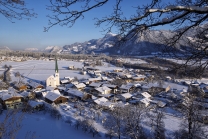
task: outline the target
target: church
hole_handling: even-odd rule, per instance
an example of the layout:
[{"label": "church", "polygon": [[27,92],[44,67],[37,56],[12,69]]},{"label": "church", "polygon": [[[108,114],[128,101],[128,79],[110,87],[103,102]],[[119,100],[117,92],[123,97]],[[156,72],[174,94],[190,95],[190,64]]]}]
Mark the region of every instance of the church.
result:
[{"label": "church", "polygon": [[60,80],[59,76],[58,67],[57,59],[55,59],[55,74],[50,76],[50,77],[47,78],[46,82],[46,86],[56,87],[60,85]]}]

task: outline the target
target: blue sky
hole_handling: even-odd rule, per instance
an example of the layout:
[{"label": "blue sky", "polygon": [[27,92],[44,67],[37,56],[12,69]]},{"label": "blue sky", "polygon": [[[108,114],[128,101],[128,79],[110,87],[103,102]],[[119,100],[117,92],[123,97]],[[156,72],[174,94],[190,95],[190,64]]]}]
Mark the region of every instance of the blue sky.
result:
[{"label": "blue sky", "polygon": [[[5,16],[0,15],[1,26],[0,27],[0,46],[8,46],[9,48],[18,50],[19,49],[32,48],[34,47],[39,49],[43,49],[48,46],[59,46],[61,47],[65,45],[70,44],[77,42],[82,42],[87,41],[91,39],[97,39],[103,37],[105,33],[101,32],[103,27],[104,29],[105,26],[98,28],[94,25],[95,21],[93,19],[96,17],[102,17],[111,13],[112,6],[115,2],[114,0],[110,1],[106,6],[91,11],[86,14],[84,19],[79,21],[71,28],[65,27],[67,26],[62,27],[58,25],[51,28],[48,32],[44,32],[44,27],[46,27],[48,23],[48,19],[46,17],[47,14],[51,14],[50,11],[46,10],[46,6],[50,0],[26,0],[27,7],[32,8],[38,14],[37,18],[33,18],[30,20],[12,20],[16,23],[12,23],[4,17]],[[134,0],[126,0],[123,4],[125,5],[125,9],[122,11],[127,15],[137,10],[131,7],[137,5],[138,5],[138,1]],[[140,2],[140,4],[144,4],[144,2]],[[145,2],[149,1],[151,0],[147,0]]]}]

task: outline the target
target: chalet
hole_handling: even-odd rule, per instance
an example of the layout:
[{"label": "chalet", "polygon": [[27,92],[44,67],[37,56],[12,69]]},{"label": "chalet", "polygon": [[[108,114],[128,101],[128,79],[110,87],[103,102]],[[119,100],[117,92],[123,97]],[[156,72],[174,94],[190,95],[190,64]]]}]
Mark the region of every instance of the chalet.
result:
[{"label": "chalet", "polygon": [[127,93],[130,92],[130,91],[133,87],[133,85],[129,84],[125,85],[123,85],[120,87],[120,91],[123,92]]},{"label": "chalet", "polygon": [[93,83],[89,84],[89,87],[96,88],[100,87],[102,85],[99,83],[91,82]]},{"label": "chalet", "polygon": [[74,96],[80,99],[80,100],[84,97],[84,93],[78,90],[74,89],[70,89],[67,91],[68,95]]},{"label": "chalet", "polygon": [[153,97],[149,94],[150,93],[145,92],[141,93],[142,96],[146,98],[151,99]]},{"label": "chalet", "polygon": [[32,111],[39,111],[44,109],[44,103],[42,102],[38,102],[33,100],[29,100],[31,101],[28,101],[28,105],[31,107]]},{"label": "chalet", "polygon": [[145,75],[138,75],[131,78],[134,80],[137,81],[144,81],[146,77]]},{"label": "chalet", "polygon": [[93,71],[95,76],[101,76],[101,71],[100,70],[97,70]]},{"label": "chalet", "polygon": [[19,94],[22,95],[25,101],[26,100],[35,99],[36,95],[35,92],[32,92],[24,91]]},{"label": "chalet", "polygon": [[75,80],[74,79],[74,77],[67,77],[69,76],[63,78],[69,81]]},{"label": "chalet", "polygon": [[95,89],[98,93],[99,94],[110,94],[111,93],[111,89],[105,86],[103,86],[101,87],[95,88]]},{"label": "chalet", "polygon": [[82,70],[80,72],[82,75],[86,75],[88,73],[84,70]]},{"label": "chalet", "polygon": [[102,98],[99,98],[93,101],[98,105],[101,106],[104,108],[113,108],[114,104],[109,101],[107,101],[109,100],[104,97],[100,97]]},{"label": "chalet", "polygon": [[88,79],[90,83],[95,82],[103,81],[102,80],[102,78],[100,77],[96,78],[90,78]]},{"label": "chalet", "polygon": [[147,107],[150,105],[150,100],[148,98],[144,98],[139,101],[142,103]]},{"label": "chalet", "polygon": [[83,83],[78,83],[80,84],[76,84],[74,85],[77,90],[82,90],[87,86]]},{"label": "chalet", "polygon": [[75,69],[74,65],[71,65],[67,68],[70,70],[74,70]]},{"label": "chalet", "polygon": [[111,89],[112,89],[112,93],[116,93],[118,89],[118,86],[116,85],[106,84],[101,85],[104,86],[105,86]]},{"label": "chalet", "polygon": [[56,104],[64,103],[68,101],[68,98],[57,93],[53,92],[48,92],[45,97],[45,101],[51,104],[53,103]]},{"label": "chalet", "polygon": [[86,84],[84,85],[89,85],[90,84],[89,80],[83,80],[79,82]]},{"label": "chalet", "polygon": [[36,82],[32,81],[31,81],[27,84],[33,89],[40,90],[44,88],[43,85],[40,84]]},{"label": "chalet", "polygon": [[117,72],[122,72],[124,70],[120,68],[116,68],[118,69],[115,69],[112,71]]},{"label": "chalet", "polygon": [[69,82],[69,80],[68,79],[64,79],[60,81],[62,85],[63,84],[68,84]]},{"label": "chalet", "polygon": [[14,88],[20,91],[28,90],[27,89],[27,85],[23,83],[16,83],[14,86]]},{"label": "chalet", "polygon": [[10,87],[8,91],[2,91],[0,94],[0,101],[4,108],[7,109],[13,109],[22,108],[23,106],[23,96],[15,92],[15,90],[11,88]]},{"label": "chalet", "polygon": [[128,93],[123,93],[125,94],[120,94],[120,96],[121,100],[125,102],[126,101],[132,98],[132,94]]}]

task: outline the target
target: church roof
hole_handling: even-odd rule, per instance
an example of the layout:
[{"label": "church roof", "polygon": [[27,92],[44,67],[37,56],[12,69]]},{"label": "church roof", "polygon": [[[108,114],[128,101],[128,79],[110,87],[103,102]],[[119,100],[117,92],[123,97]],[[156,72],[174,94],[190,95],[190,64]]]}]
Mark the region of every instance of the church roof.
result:
[{"label": "church roof", "polygon": [[55,60],[55,72],[59,73],[58,72],[58,68],[57,57]]}]

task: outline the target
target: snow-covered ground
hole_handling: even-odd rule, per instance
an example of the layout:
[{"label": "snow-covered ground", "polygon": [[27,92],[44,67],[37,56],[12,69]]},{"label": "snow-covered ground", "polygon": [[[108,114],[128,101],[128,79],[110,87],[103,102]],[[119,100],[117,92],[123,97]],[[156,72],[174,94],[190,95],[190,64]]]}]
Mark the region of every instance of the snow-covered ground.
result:
[{"label": "snow-covered ground", "polygon": [[[87,134],[83,132],[80,130],[76,130],[74,126],[70,126],[67,122],[66,124],[62,119],[56,119],[52,118],[49,114],[45,114],[45,115],[41,112],[39,113],[34,113],[30,114],[26,113],[23,114],[23,118],[20,124],[22,126],[18,132],[17,137],[17,139],[25,139],[27,134],[30,132],[30,133],[34,133],[36,139],[70,139],[68,138],[75,139],[91,139],[92,137],[92,135],[91,134]],[[3,116],[0,117],[1,121]],[[3,112],[6,113],[6,111]]]},{"label": "snow-covered ground", "polygon": [[[45,81],[49,76],[54,74],[55,72],[55,62],[53,61],[34,60],[33,60],[29,61],[19,62],[8,61],[2,62],[0,65],[0,73],[2,72],[3,74],[4,69],[2,68],[5,64],[13,66],[12,67],[11,72],[11,76],[13,81],[17,80],[15,76],[14,75],[15,72],[19,72],[23,75],[26,76],[25,81],[33,79],[31,80],[34,80]],[[59,70],[60,78],[63,78],[67,76],[73,77],[77,77],[79,79],[86,78],[84,79],[90,78],[89,75],[83,75],[77,70],[68,70],[68,66],[73,65],[74,65],[75,68],[82,68],[83,66],[82,62],[70,61],[60,60],[62,61],[58,61],[58,66]],[[105,63],[103,64],[105,65],[94,67],[99,69],[102,71],[108,71],[118,68],[107,63]]]}]

